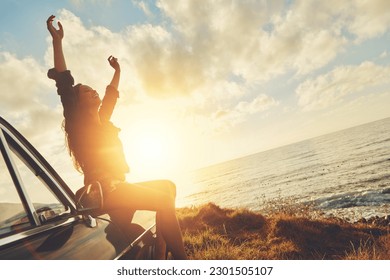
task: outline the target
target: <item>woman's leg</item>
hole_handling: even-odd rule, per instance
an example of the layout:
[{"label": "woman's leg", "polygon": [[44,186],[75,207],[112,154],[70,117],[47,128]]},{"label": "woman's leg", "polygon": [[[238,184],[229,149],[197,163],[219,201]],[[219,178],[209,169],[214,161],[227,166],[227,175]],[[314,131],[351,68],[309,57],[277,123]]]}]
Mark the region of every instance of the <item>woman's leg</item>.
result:
[{"label": "woman's leg", "polygon": [[[156,232],[157,238],[156,236],[155,257],[157,259],[166,259],[167,253],[167,248],[166,243],[162,229],[164,229],[164,225],[162,222],[164,216],[161,216],[161,211],[156,211]],[[165,180],[160,180],[158,181],[148,181],[137,183],[135,184],[145,187],[150,188],[153,190],[161,191],[165,193],[170,195],[174,201],[176,197],[176,186],[172,182]]]},{"label": "woman's leg", "polygon": [[166,259],[167,255],[167,248],[165,240],[162,232],[161,229],[165,227],[161,224],[161,213],[162,212],[158,211],[156,213],[156,238],[155,255],[155,259],[161,260]]},{"label": "woman's leg", "polygon": [[176,191],[175,186],[172,182],[165,180],[160,181],[152,181],[133,184],[127,183],[119,184],[116,190],[108,195],[105,200],[105,206],[108,209],[123,208],[133,208],[133,209],[157,211],[157,227],[159,227],[167,245],[175,259],[186,259],[182,235],[179,224],[176,217],[175,208],[175,199]]}]

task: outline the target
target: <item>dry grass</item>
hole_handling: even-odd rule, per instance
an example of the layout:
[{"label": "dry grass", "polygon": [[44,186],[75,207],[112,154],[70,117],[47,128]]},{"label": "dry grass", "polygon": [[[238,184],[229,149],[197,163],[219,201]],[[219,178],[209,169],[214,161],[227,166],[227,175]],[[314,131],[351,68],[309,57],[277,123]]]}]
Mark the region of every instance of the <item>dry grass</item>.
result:
[{"label": "dry grass", "polygon": [[327,218],[311,211],[309,207],[305,206],[299,209],[285,206],[274,211],[269,211],[264,215],[244,209],[223,209],[214,204],[210,203],[199,207],[178,209],[178,218],[183,231],[185,246],[190,259],[206,260],[211,259],[257,260],[261,259],[276,260],[295,260],[318,259],[336,260],[343,259],[390,259],[390,238],[389,227],[378,226],[360,223],[353,224],[341,219]]}]

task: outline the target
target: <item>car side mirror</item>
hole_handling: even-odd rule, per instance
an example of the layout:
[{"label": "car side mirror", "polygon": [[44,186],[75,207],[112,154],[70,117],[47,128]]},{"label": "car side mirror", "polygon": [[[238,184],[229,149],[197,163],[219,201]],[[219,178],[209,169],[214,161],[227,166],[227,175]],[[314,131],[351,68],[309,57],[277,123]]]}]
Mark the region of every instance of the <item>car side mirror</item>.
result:
[{"label": "car side mirror", "polygon": [[94,183],[90,184],[79,189],[75,194],[77,211],[81,214],[88,214],[92,212],[96,212],[96,210],[98,210],[102,209],[103,205],[103,193],[101,185],[98,181]]}]

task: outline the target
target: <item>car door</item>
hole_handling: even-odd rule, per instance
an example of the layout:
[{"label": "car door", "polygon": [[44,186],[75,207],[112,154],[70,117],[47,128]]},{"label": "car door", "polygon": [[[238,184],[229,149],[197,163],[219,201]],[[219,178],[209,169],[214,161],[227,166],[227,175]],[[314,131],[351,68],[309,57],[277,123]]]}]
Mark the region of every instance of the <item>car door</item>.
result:
[{"label": "car door", "polygon": [[59,176],[35,149],[11,126],[0,118],[0,255],[0,259],[114,259],[122,252],[127,245],[123,234],[107,219],[95,219],[89,216],[78,215],[73,200],[73,194]]}]

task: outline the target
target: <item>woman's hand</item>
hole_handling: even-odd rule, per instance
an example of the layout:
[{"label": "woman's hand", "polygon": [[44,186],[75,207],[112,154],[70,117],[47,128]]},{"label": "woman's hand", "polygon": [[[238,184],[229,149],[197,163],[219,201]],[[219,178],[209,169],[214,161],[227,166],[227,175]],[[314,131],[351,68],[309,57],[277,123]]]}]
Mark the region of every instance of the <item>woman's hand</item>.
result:
[{"label": "woman's hand", "polygon": [[120,78],[121,71],[120,70],[120,66],[118,62],[117,58],[116,58],[111,55],[108,59],[110,66],[114,68],[115,70],[115,71],[110,84],[112,86],[116,89],[118,89],[119,82]]},{"label": "woman's hand", "polygon": [[53,25],[53,21],[55,17],[56,16],[52,15],[47,19],[46,24],[47,22],[47,27],[54,41],[55,40],[62,40],[64,36],[64,33],[63,28],[60,22],[58,22],[58,25],[59,29],[57,30]]},{"label": "woman's hand", "polygon": [[110,66],[114,68],[116,71],[119,70],[120,70],[120,66],[118,62],[118,59],[114,57],[111,55],[108,59]]},{"label": "woman's hand", "polygon": [[64,34],[64,32],[62,26],[60,22],[58,22],[59,29],[57,30],[53,25],[53,21],[55,17],[56,16],[52,15],[47,19],[46,24],[47,22],[47,27],[52,37],[53,41],[52,40],[53,45],[54,55],[54,66],[57,72],[62,72],[67,70],[65,59],[62,48],[62,41]]}]

